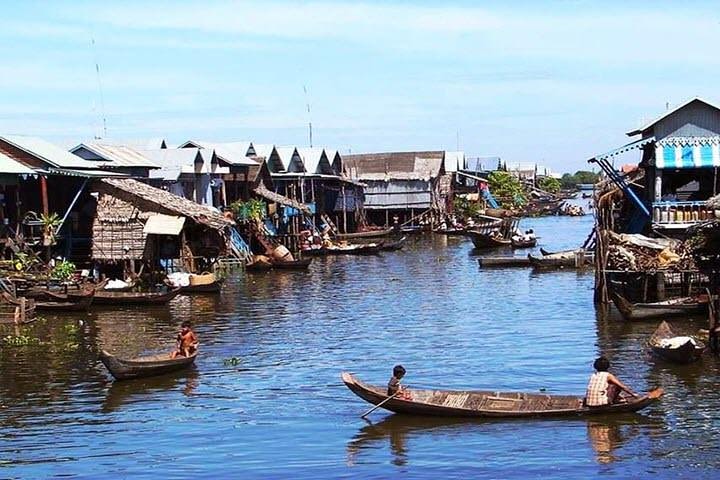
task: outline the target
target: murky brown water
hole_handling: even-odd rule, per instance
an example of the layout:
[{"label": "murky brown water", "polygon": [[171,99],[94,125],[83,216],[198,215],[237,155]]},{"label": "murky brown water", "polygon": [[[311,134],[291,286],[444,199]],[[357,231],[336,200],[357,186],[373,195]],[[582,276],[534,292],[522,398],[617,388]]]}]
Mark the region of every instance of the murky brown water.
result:
[{"label": "murky brown water", "polygon": [[[411,239],[405,250],[377,256],[318,259],[308,272],[236,273],[219,295],[176,298],[167,308],[99,310],[80,316],[49,317],[25,332],[46,342],[42,346],[0,347],[0,478],[44,478],[58,476],[93,478],[174,478],[198,475],[204,478],[386,478],[394,474],[410,478],[438,477],[505,478],[552,477],[583,478],[598,475],[620,478],[649,476],[711,478],[720,464],[716,434],[720,401],[717,385],[718,362],[708,357],[700,364],[682,367],[660,364],[647,357],[643,346],[656,324],[625,324],[616,316],[598,320],[592,302],[592,275],[572,272],[534,274],[526,270],[480,270],[468,239],[437,237]],[[401,361],[408,369],[407,384],[418,386],[464,387],[571,393],[583,393],[593,359],[601,350],[612,358],[615,373],[641,391],[660,385],[667,391],[661,403],[640,414],[588,420],[459,421],[415,418],[375,412],[370,425],[358,417],[368,407],[339,383],[340,370],[351,370],[372,383],[386,383],[392,365]],[[171,348],[178,323],[187,317],[194,321],[203,346],[195,370],[153,379],[114,384],[96,357],[101,347],[125,355]],[[590,229],[592,218],[544,218],[525,222],[541,235],[541,245],[550,250],[581,244]],[[675,322],[678,329],[691,332],[705,325],[700,321]],[[236,366],[223,362],[233,357],[240,359]]]}]

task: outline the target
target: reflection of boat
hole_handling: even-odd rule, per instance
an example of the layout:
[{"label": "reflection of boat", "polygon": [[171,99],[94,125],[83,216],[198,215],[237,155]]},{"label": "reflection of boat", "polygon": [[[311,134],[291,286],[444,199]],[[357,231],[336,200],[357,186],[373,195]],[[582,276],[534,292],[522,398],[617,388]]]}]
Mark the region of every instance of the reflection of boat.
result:
[{"label": "reflection of boat", "polygon": [[382,243],[381,247],[381,251],[395,251],[400,250],[403,248],[406,237],[403,237],[395,241],[390,242],[386,241]]},{"label": "reflection of boat", "polygon": [[662,389],[656,389],[638,398],[634,398],[626,402],[597,407],[584,407],[584,398],[579,396],[534,394],[517,392],[423,390],[407,389],[410,399],[399,397],[388,400],[386,388],[368,385],[357,379],[350,373],[344,372],[341,377],[346,386],[359,397],[375,405],[386,400],[382,408],[398,413],[433,416],[514,418],[519,417],[572,416],[633,412],[647,407],[662,396]]},{"label": "reflection of boat", "polygon": [[187,368],[195,362],[197,352],[188,357],[179,357],[175,359],[171,359],[169,353],[155,355],[128,359],[122,359],[102,350],[99,358],[115,379],[120,380],[149,377],[160,375]]},{"label": "reflection of boat", "polygon": [[121,292],[100,290],[95,293],[94,303],[105,305],[120,305],[133,304],[137,305],[144,304],[166,304],[181,292],[182,288],[178,287],[164,292]]},{"label": "reflection of boat", "polygon": [[160,376],[145,378],[139,378],[131,382],[112,382],[109,387],[102,405],[102,412],[108,412],[115,411],[129,403],[142,400],[153,397],[156,392],[160,392],[181,389],[184,395],[191,395],[198,385],[198,379],[199,377],[197,368],[193,365],[185,371],[180,371]]},{"label": "reflection of boat", "polygon": [[668,323],[663,321],[654,332],[648,343],[653,353],[664,360],[677,363],[691,363],[700,359],[705,347],[701,342],[698,342],[689,337],[680,337],[675,334]]},{"label": "reflection of boat", "polygon": [[674,316],[682,316],[702,313],[707,310],[708,300],[707,296],[701,295],[693,297],[682,297],[658,302],[648,303],[632,303],[617,293],[613,293],[612,298],[613,302],[622,315],[627,320],[641,320],[661,317]]}]

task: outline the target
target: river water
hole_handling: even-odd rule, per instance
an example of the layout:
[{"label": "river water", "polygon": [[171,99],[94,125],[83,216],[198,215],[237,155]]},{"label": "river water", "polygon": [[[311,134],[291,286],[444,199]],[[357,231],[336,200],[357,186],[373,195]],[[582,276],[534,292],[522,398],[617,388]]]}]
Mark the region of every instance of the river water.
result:
[{"label": "river water", "polygon": [[[178,297],[168,306],[149,309],[97,310],[81,315],[49,317],[24,330],[25,335],[42,340],[40,345],[0,348],[0,478],[263,478],[459,478],[580,478],[678,477],[711,478],[719,467],[717,362],[709,357],[693,366],[680,367],[658,363],[647,356],[644,345],[655,323],[626,324],[614,313],[604,319],[597,316],[592,301],[592,273],[561,272],[537,274],[525,269],[480,270],[470,240],[436,235],[409,239],[405,250],[367,257],[336,257],[316,260],[308,272],[233,273],[220,295]],[[396,362],[409,370],[404,382],[410,386],[583,393],[592,362],[601,351],[612,359],[614,373],[640,391],[661,385],[667,391],[661,402],[642,412],[615,418],[493,421],[461,421],[414,418],[376,411],[367,423],[358,416],[369,407],[341,384],[339,373],[348,369],[370,383],[386,383]],[[113,383],[96,355],[101,348],[124,355],[171,348],[178,323],[191,318],[203,345],[195,370],[153,379]],[[553,217],[523,221],[523,227],[536,229],[546,250],[579,246],[593,225],[591,216],[581,218]],[[678,330],[690,333],[705,325],[699,320],[675,322]]]}]

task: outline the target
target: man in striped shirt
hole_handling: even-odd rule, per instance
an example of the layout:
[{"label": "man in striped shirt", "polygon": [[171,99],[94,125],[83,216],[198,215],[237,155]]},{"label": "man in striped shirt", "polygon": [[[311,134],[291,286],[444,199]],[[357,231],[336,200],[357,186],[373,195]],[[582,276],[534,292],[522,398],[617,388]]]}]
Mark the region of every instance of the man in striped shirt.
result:
[{"label": "man in striped shirt", "polygon": [[638,396],[634,391],[625,385],[612,374],[608,372],[610,365],[609,360],[603,356],[595,359],[594,366],[596,372],[591,375],[587,389],[585,401],[586,405],[590,407],[597,407],[617,403],[621,400],[620,395],[621,391],[625,391],[630,395],[634,397]]}]

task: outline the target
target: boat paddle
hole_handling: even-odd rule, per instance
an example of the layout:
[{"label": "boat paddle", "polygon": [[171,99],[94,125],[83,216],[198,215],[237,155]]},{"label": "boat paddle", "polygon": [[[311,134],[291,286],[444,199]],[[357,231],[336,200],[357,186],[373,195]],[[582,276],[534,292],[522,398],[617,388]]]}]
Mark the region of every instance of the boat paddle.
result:
[{"label": "boat paddle", "polygon": [[379,403],[369,410],[364,413],[364,414],[360,417],[364,419],[366,417],[371,413],[382,406],[383,405],[390,400],[394,398],[404,391],[402,390],[398,390],[398,392],[397,392],[391,396],[387,397],[386,399]]}]

